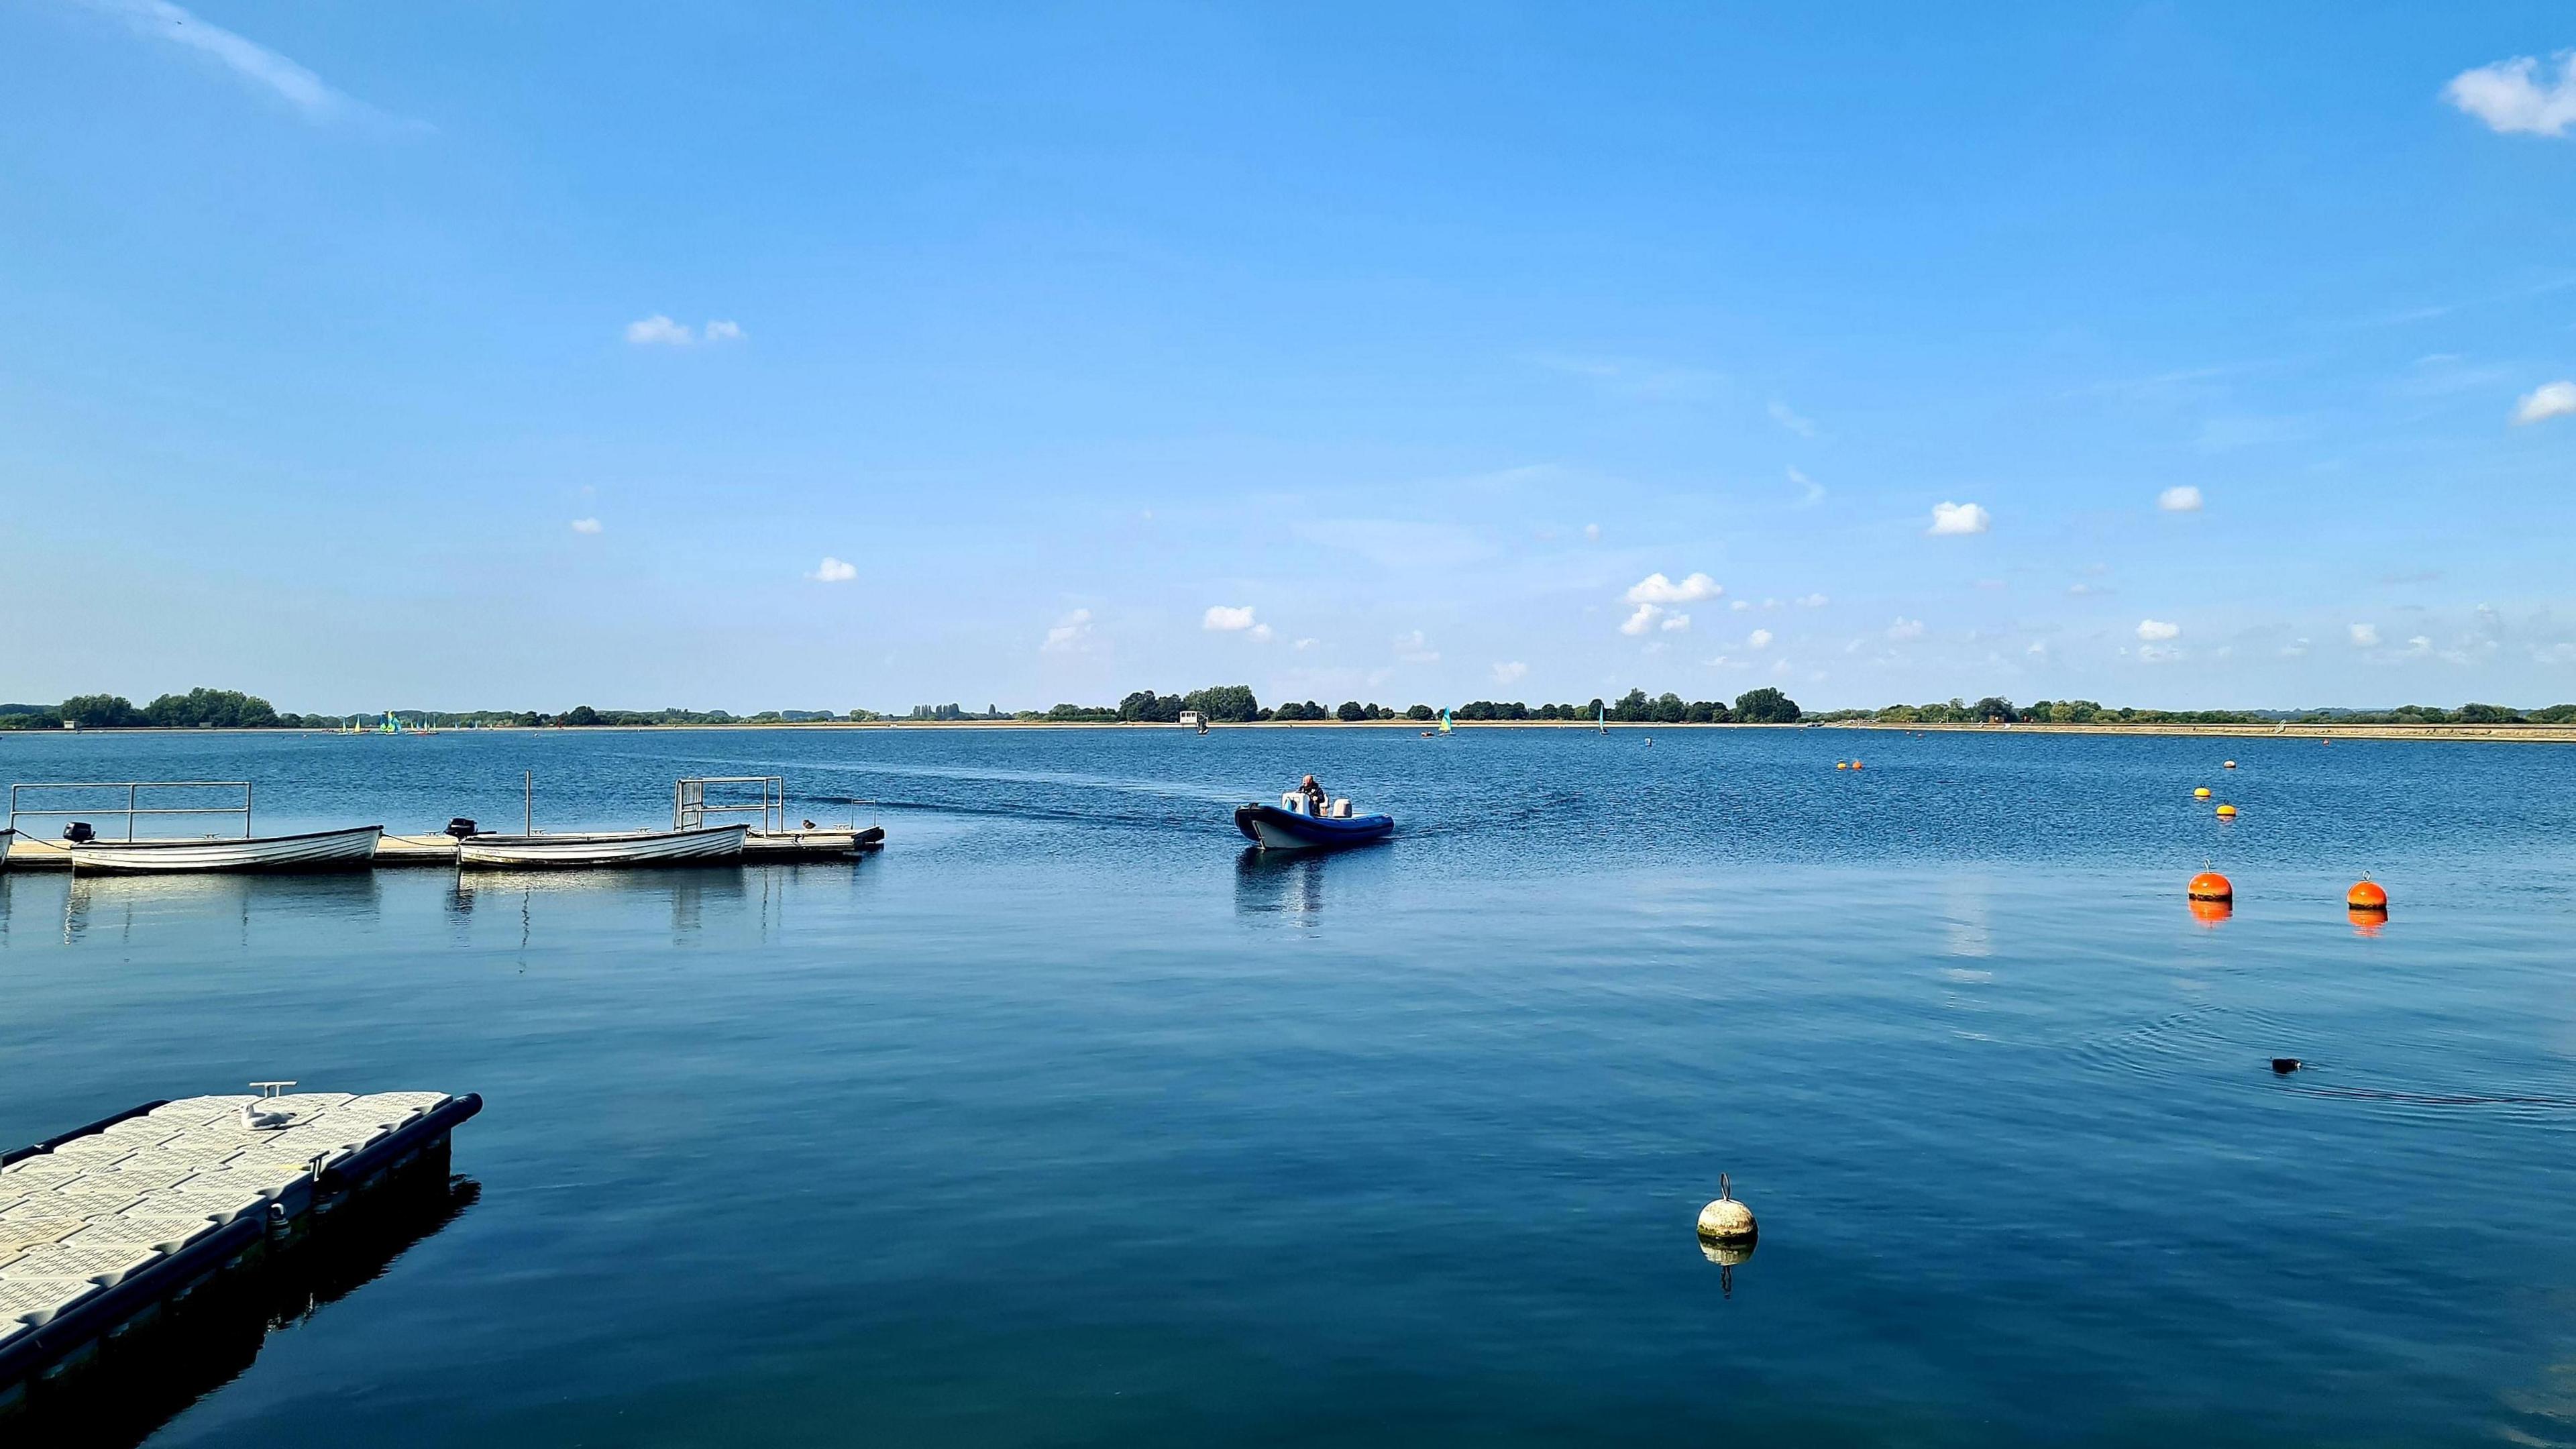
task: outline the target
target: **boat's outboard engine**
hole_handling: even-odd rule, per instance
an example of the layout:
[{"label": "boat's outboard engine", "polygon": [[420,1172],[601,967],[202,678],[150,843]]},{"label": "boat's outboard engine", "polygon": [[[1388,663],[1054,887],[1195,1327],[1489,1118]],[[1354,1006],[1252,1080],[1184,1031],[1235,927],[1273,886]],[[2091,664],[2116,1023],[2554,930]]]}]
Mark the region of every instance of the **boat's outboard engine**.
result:
[{"label": "boat's outboard engine", "polygon": [[443,832],[456,839],[461,840],[478,833],[476,822],[471,819],[462,817],[453,817]]},{"label": "boat's outboard engine", "polygon": [[62,838],[68,842],[85,843],[96,839],[93,827],[87,822],[73,821],[65,828]]}]

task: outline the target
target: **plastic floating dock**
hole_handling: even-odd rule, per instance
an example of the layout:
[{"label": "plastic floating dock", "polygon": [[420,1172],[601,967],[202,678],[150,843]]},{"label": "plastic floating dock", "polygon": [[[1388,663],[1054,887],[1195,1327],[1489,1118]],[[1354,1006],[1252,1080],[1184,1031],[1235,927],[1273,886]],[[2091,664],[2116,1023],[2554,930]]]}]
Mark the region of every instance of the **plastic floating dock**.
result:
[{"label": "plastic floating dock", "polygon": [[414,1090],[360,1096],[344,1093],[206,1096],[151,1103],[0,1158],[0,1417],[25,1407],[31,1389],[79,1364],[211,1281],[299,1241],[321,1216],[425,1159],[443,1167],[453,1129],[482,1110],[481,1097]]},{"label": "plastic floating dock", "polygon": [[[746,863],[846,860],[884,848],[885,835],[881,826],[844,829],[753,831],[746,838],[740,859]],[[371,863],[377,868],[455,867],[459,858],[455,839],[444,834],[399,835],[390,833],[381,836]],[[18,838],[5,860],[6,870],[70,870],[71,854],[62,841]]]}]

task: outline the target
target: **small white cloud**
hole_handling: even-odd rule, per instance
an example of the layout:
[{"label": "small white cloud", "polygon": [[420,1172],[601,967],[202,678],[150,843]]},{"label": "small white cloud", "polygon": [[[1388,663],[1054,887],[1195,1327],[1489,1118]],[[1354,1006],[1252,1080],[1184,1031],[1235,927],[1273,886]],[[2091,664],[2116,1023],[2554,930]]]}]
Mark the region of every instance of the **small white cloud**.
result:
[{"label": "small white cloud", "polygon": [[1822,500],[1827,495],[1823,486],[1814,482],[1799,469],[1792,467],[1786,470],[1788,479],[1801,489],[1800,505],[1812,505]]},{"label": "small white cloud", "polygon": [[2576,412],[2576,381],[2562,381],[2547,383],[2520,399],[2512,419],[2514,425],[2527,425]]},{"label": "small white cloud", "polygon": [[665,315],[657,314],[628,324],[624,330],[625,339],[632,345],[645,346],[661,345],[672,346],[688,346],[696,340],[691,328]]},{"label": "small white cloud", "polygon": [[2171,512],[2199,512],[2203,506],[2203,495],[2197,486],[2179,485],[2163,490],[2158,496],[2157,505],[2160,510]]},{"label": "small white cloud", "polygon": [[1691,616],[1685,613],[1675,613],[1663,619],[1659,626],[1661,630],[1669,632],[1686,630],[1690,626]]},{"label": "small white cloud", "polygon": [[2375,647],[2380,644],[2380,637],[2375,625],[2367,623],[2356,623],[2348,626],[2348,636],[2353,646],[2366,648]]},{"label": "small white cloud", "polygon": [[1949,536],[1983,534],[1989,531],[1991,518],[1986,508],[1973,503],[1957,503],[1944,501],[1933,508],[1929,533],[1934,536]]},{"label": "small white cloud", "polygon": [[2443,94],[2454,106],[2488,124],[2495,132],[2563,136],[2576,120],[2576,52],[2559,52],[2555,57],[2557,74],[2550,78],[2536,57],[2517,57],[2462,72],[2448,83]]},{"label": "small white cloud", "polygon": [[2304,657],[2309,651],[2310,639],[2300,638],[2287,645],[2282,647],[2279,652],[2282,657]]},{"label": "small white cloud", "polygon": [[711,320],[704,325],[703,338],[710,343],[724,341],[742,341],[746,335],[738,323],[730,320]]},{"label": "small white cloud", "polygon": [[1640,604],[1632,615],[1620,625],[1620,632],[1633,637],[1647,633],[1664,611],[1659,606],[1652,604]]},{"label": "small white cloud", "polygon": [[1311,637],[1297,639],[1293,643],[1292,648],[1301,652],[1314,648],[1320,641]]},{"label": "small white cloud", "polygon": [[1816,432],[1815,424],[1810,420],[1797,414],[1784,403],[1774,399],[1768,406],[1769,416],[1782,427],[1803,437],[1814,437]]},{"label": "small white cloud", "polygon": [[2171,622],[2145,619],[2138,624],[2136,631],[2137,636],[2141,641],[2156,642],[2167,641],[2177,638],[2181,632],[2180,625]]},{"label": "small white cloud", "polygon": [[1493,677],[1498,684],[1508,685],[1518,682],[1528,674],[1528,665],[1523,662],[1514,661],[1497,663],[1492,668]]},{"label": "small white cloud", "polygon": [[1086,608],[1079,608],[1066,615],[1054,626],[1048,630],[1041,647],[1044,652],[1059,653],[1079,652],[1087,645],[1092,633],[1093,613]]},{"label": "small white cloud", "polygon": [[1830,599],[1825,593],[1817,592],[1800,597],[1794,601],[1797,606],[1805,608],[1821,608],[1829,605]]},{"label": "small white cloud", "polygon": [[1211,606],[1204,612],[1202,625],[1203,630],[1215,632],[1239,632],[1251,630],[1255,624],[1255,609],[1251,606]]},{"label": "small white cloud", "polygon": [[1265,623],[1254,625],[1248,633],[1248,637],[1258,642],[1265,642],[1273,637],[1272,627]]},{"label": "small white cloud", "polygon": [[592,517],[573,520],[569,526],[576,534],[593,535],[600,534],[603,530],[603,525],[599,519]]},{"label": "small white cloud", "polygon": [[857,577],[858,571],[855,565],[827,555],[821,561],[817,569],[808,577],[819,582],[834,583],[851,581]]},{"label": "small white cloud", "polygon": [[1441,656],[1437,651],[1429,647],[1424,633],[1417,629],[1395,638],[1393,644],[1399,661],[1410,663],[1437,663]]},{"label": "small white cloud", "polygon": [[1649,575],[1626,592],[1626,601],[1637,604],[1674,605],[1713,599],[1723,594],[1725,589],[1705,573],[1693,573],[1677,583],[1660,572]]},{"label": "small white cloud", "polygon": [[2034,658],[2045,659],[2049,653],[2049,644],[2043,640],[2035,641],[2026,648],[2026,654]]},{"label": "small white cloud", "polygon": [[1901,641],[1916,639],[1922,637],[1926,631],[1926,624],[1921,619],[1908,619],[1899,615],[1886,631],[1886,635],[1890,640]]},{"label": "small white cloud", "polygon": [[1766,649],[1773,641],[1774,636],[1770,630],[1756,629],[1747,636],[1747,645],[1756,650]]},{"label": "small white cloud", "polygon": [[1583,532],[1587,541],[1598,541],[1601,536],[1601,527],[1596,523],[1589,523],[1584,526]]}]

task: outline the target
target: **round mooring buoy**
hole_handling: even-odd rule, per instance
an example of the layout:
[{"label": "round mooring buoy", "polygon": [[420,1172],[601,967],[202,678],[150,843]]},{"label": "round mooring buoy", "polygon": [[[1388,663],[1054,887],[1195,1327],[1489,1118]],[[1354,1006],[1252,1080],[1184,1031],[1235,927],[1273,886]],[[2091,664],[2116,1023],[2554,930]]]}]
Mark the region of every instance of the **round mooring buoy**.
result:
[{"label": "round mooring buoy", "polygon": [[2191,878],[2187,885],[2187,898],[2198,901],[2232,902],[2232,883],[2228,877],[2214,871],[2204,871]]},{"label": "round mooring buoy", "polygon": [[2388,908],[2388,896],[2383,887],[2365,878],[2350,888],[2347,894],[2347,906],[2350,911],[2385,913]]},{"label": "round mooring buoy", "polygon": [[2195,799],[2206,799],[2211,797],[2213,793],[2209,787],[2197,787],[2193,792]]},{"label": "round mooring buoy", "polygon": [[2293,1057],[2276,1057],[2271,1060],[2271,1070],[2278,1075],[2288,1075],[2299,1071],[2304,1065],[2303,1060]]},{"label": "round mooring buoy", "polygon": [[1731,1178],[1721,1174],[1721,1196],[1703,1207],[1698,1217],[1697,1231],[1704,1244],[1750,1245],[1757,1236],[1756,1222],[1749,1208],[1731,1197]]},{"label": "round mooring buoy", "polygon": [[2237,817],[2238,813],[2237,807],[2231,804],[2221,804],[2216,807],[2216,816],[2220,819],[2231,820]]},{"label": "round mooring buoy", "polygon": [[2231,759],[2223,762],[2222,768],[2232,770],[2238,768],[2237,762]]}]

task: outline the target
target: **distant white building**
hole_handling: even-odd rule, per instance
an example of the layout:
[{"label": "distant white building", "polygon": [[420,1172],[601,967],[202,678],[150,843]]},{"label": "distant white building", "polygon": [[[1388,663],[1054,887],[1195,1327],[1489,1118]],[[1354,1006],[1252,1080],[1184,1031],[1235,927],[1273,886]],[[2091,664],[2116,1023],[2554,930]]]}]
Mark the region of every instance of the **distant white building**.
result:
[{"label": "distant white building", "polygon": [[1204,728],[1209,722],[1204,712],[1195,710],[1185,710],[1179,713],[1177,723],[1182,727]]}]

